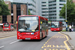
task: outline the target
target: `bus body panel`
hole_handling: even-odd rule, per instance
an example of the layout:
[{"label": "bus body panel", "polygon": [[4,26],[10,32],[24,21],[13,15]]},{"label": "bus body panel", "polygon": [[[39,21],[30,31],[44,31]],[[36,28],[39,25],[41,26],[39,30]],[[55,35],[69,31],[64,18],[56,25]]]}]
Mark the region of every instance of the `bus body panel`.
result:
[{"label": "bus body panel", "polygon": [[60,31],[60,28],[51,28],[51,31]]},{"label": "bus body panel", "polygon": [[[34,15],[21,15],[23,16],[18,16],[17,22],[18,20],[19,22],[18,18],[19,20],[19,17],[27,16],[31,16],[38,17],[39,21],[38,19],[39,23],[38,22],[39,26],[39,31],[35,32],[19,32],[18,29],[18,22],[17,25],[17,39],[22,39],[26,40],[29,39],[27,40],[38,39],[39,41],[40,37],[40,33],[41,31],[43,35],[43,39],[46,35],[44,34],[46,34],[44,30],[40,31],[40,19],[48,21],[49,20],[40,16]],[[46,31],[48,36],[48,29]],[[34,35],[31,35],[31,33],[34,33]]]},{"label": "bus body panel", "polygon": [[24,33],[17,32],[17,39],[25,39],[26,41],[26,38],[30,38],[30,40],[35,39],[40,39],[40,36],[39,31],[37,32],[35,32],[33,36],[31,33],[33,32],[22,32]]}]

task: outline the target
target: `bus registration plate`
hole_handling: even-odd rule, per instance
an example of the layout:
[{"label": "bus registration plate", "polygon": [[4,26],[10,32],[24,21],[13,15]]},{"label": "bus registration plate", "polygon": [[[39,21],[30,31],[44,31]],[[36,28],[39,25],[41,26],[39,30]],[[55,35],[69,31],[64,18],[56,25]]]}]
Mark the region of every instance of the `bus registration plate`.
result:
[{"label": "bus registration plate", "polygon": [[25,38],[25,40],[30,40],[30,38]]}]

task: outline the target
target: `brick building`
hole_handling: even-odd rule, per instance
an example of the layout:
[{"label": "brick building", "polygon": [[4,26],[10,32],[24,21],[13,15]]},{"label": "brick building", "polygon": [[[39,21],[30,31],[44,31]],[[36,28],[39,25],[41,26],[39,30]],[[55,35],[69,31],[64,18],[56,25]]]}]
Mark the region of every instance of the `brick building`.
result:
[{"label": "brick building", "polygon": [[5,1],[6,4],[8,4],[8,7],[10,11],[11,15],[6,15],[0,16],[0,23],[4,23],[8,22],[9,23],[13,23],[14,24],[16,22],[18,15],[26,15],[27,13],[27,5],[23,3],[19,3],[13,2],[13,3],[9,1]]}]

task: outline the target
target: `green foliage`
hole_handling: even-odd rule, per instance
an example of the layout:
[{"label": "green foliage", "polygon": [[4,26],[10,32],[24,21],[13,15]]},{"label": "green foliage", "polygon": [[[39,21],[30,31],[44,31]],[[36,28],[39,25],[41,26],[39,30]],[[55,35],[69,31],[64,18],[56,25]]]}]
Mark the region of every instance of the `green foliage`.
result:
[{"label": "green foliage", "polygon": [[0,16],[0,22],[2,20]]},{"label": "green foliage", "polygon": [[0,15],[10,15],[9,11],[11,10],[8,9],[8,5],[6,4],[5,4],[4,0],[0,0]]},{"label": "green foliage", "polygon": [[[74,22],[75,20],[75,6],[73,2],[72,4],[72,0],[67,0],[67,19],[68,23]],[[65,19],[65,4],[63,8],[62,6],[62,10],[60,12],[60,16],[64,17]]]},{"label": "green foliage", "polygon": [[66,32],[66,28],[65,30],[62,30],[62,32]]},{"label": "green foliage", "polygon": [[28,15],[32,15],[30,12],[29,8],[28,11]]}]

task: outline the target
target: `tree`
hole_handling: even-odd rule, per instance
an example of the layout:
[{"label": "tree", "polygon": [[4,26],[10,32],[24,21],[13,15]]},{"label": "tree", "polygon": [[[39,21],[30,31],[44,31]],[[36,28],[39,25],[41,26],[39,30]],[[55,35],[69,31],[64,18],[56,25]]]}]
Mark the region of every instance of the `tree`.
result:
[{"label": "tree", "polygon": [[29,8],[28,11],[28,15],[32,15],[30,12]]},{"label": "tree", "polygon": [[10,9],[9,11],[8,6],[9,5],[5,4],[4,0],[0,0],[0,15],[10,15],[10,11],[9,13]]},{"label": "tree", "polygon": [[[72,0],[67,0],[67,19],[68,23],[74,22],[75,20],[75,6],[73,2],[72,4]],[[62,10],[60,12],[60,16],[64,17],[65,19],[65,4],[63,8],[62,6]]]}]

